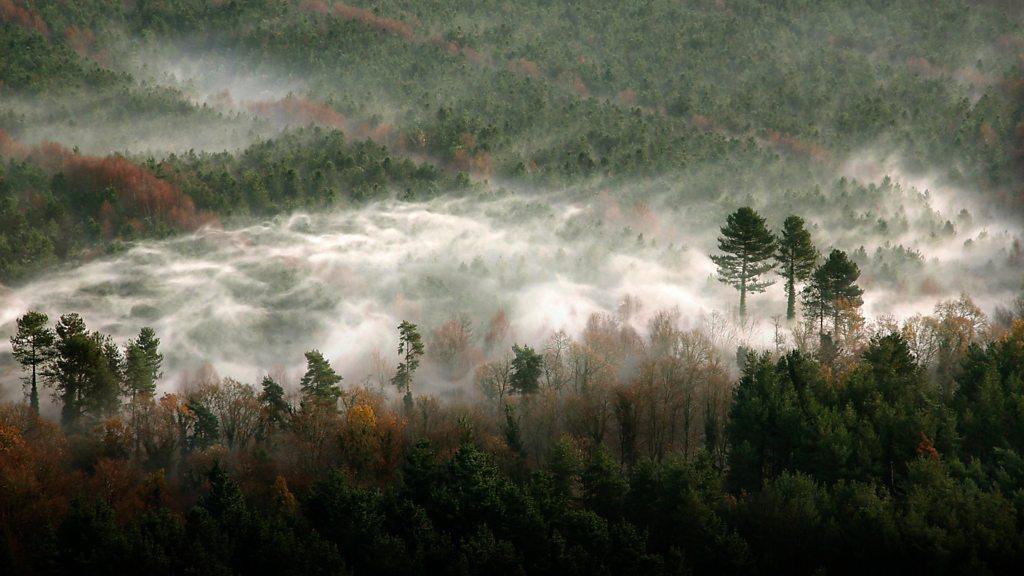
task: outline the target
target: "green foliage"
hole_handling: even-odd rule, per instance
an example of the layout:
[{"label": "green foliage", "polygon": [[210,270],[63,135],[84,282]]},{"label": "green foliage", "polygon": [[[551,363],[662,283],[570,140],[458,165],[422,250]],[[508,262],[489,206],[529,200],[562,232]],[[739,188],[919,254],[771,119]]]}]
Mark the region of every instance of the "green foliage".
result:
[{"label": "green foliage", "polygon": [[786,281],[785,288],[787,296],[787,319],[792,320],[796,317],[795,307],[796,293],[796,284],[808,279],[813,271],[818,257],[818,252],[814,246],[809,233],[804,226],[804,221],[801,217],[793,215],[786,218],[781,234],[778,239],[778,251],[776,255],[776,259],[780,274]]},{"label": "green foliage", "polygon": [[282,386],[269,376],[264,376],[261,383],[261,390],[259,397],[263,418],[265,419],[265,426],[270,429],[276,429],[282,427],[286,422],[291,413],[291,407],[285,398],[285,392]]},{"label": "green foliage", "polygon": [[303,402],[312,405],[319,405],[334,406],[341,395],[341,391],[338,385],[342,380],[341,376],[337,374],[320,352],[315,349],[306,353],[307,368],[300,381],[303,398]]},{"label": "green foliage", "polygon": [[30,311],[17,319],[16,323],[17,327],[15,335],[11,336],[12,356],[22,365],[22,369],[30,371],[29,375],[24,377],[25,383],[29,385],[30,406],[35,414],[39,415],[38,377],[41,370],[51,358],[55,341],[55,334],[47,325],[49,319],[46,314],[36,311]]},{"label": "green foliage", "polygon": [[54,387],[62,405],[62,422],[69,426],[76,425],[84,415],[96,420],[117,410],[120,393],[120,367],[122,360],[117,349],[108,338],[97,332],[88,333],[82,318],[74,313],[62,315],[55,327],[56,338],[52,362],[48,362],[45,374],[48,384]]},{"label": "green foliage", "polygon": [[818,321],[820,333],[824,334],[824,323],[826,318],[832,319],[833,333],[840,329],[839,318],[845,311],[858,309],[863,303],[861,298],[863,291],[856,283],[860,273],[859,267],[849,259],[844,251],[834,249],[823,264],[818,267],[811,276],[810,281],[802,292],[806,316]]},{"label": "green foliage", "polygon": [[761,276],[771,270],[774,266],[770,260],[775,256],[776,240],[765,224],[765,219],[749,207],[742,207],[728,216],[726,226],[721,228],[721,235],[718,240],[718,248],[724,253],[710,257],[718,268],[718,279],[722,282],[734,287],[740,291],[740,317],[746,316],[746,296],[748,292],[755,293],[762,292],[774,282],[760,279]]},{"label": "green foliage", "polygon": [[522,395],[526,395],[534,393],[538,390],[540,378],[543,372],[543,356],[529,346],[523,346],[513,345],[513,357],[511,364],[510,388],[512,392]]},{"label": "green foliage", "polygon": [[404,400],[407,410],[411,410],[413,402],[412,391],[413,376],[419,365],[420,358],[424,353],[424,346],[416,325],[404,320],[399,326],[399,343],[398,352],[402,360],[399,364],[395,375],[392,379],[392,383],[404,396]]},{"label": "green foliage", "polygon": [[220,436],[220,429],[219,420],[204,403],[192,399],[186,405],[192,424],[190,432],[186,439],[186,446],[188,450],[204,450],[216,444]]},{"label": "green foliage", "polygon": [[152,328],[143,327],[136,339],[128,342],[125,349],[125,391],[133,398],[152,399],[156,389],[156,382],[162,375],[161,368],[163,357],[159,350],[159,339]]}]

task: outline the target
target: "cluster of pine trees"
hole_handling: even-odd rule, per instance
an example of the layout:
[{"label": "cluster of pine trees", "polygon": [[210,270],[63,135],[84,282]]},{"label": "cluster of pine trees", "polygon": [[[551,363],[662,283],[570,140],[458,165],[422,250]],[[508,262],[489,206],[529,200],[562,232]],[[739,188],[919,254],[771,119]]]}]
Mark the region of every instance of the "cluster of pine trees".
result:
[{"label": "cluster of pine trees", "polygon": [[854,311],[862,305],[862,290],[856,283],[861,271],[843,250],[833,249],[824,262],[818,265],[820,256],[801,217],[793,215],[785,219],[781,233],[775,236],[768,228],[765,219],[750,207],[741,207],[729,216],[718,240],[718,246],[723,254],[711,256],[718,269],[719,280],[736,288],[740,294],[739,314],[744,318],[747,311],[747,293],[762,293],[775,282],[764,275],[774,271],[784,279],[787,298],[787,319],[792,320],[796,317],[797,285],[807,283],[800,292],[806,316],[817,321],[819,333],[825,335],[825,319],[831,320],[833,333],[839,330],[841,316],[845,312]]}]

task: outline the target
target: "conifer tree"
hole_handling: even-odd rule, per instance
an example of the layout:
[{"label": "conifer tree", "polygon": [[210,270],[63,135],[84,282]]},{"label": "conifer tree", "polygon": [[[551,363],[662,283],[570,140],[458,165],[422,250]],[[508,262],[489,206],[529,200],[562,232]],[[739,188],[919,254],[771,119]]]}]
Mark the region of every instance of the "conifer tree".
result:
[{"label": "conifer tree", "polygon": [[808,279],[813,271],[818,258],[818,254],[804,225],[804,220],[798,216],[792,215],[785,220],[778,244],[778,250],[776,257],[780,275],[785,279],[785,288],[787,296],[787,319],[792,320],[796,317],[796,284]]},{"label": "conifer tree", "polygon": [[16,334],[10,338],[13,356],[22,365],[23,370],[30,371],[30,375],[24,377],[24,381],[29,387],[29,396],[31,409],[38,416],[39,411],[38,380],[44,364],[52,357],[55,338],[53,330],[47,327],[48,318],[46,314],[36,311],[30,311],[16,320],[17,328]]},{"label": "conifer tree", "polygon": [[407,409],[411,409],[413,400],[411,389],[414,374],[419,364],[419,358],[424,354],[424,346],[416,325],[404,320],[398,327],[400,336],[398,353],[402,358],[392,382],[403,395],[403,400]]},{"label": "conifer tree", "polygon": [[840,313],[847,307],[857,308],[861,306],[863,291],[856,283],[860,273],[858,266],[842,250],[832,250],[825,262],[814,271],[807,286],[803,289],[803,302],[806,308],[806,314],[819,322],[819,334],[824,334],[824,320],[828,317],[832,318],[833,334],[838,330]]},{"label": "conifer tree", "polygon": [[282,386],[269,376],[265,376],[261,383],[262,391],[259,396],[259,400],[267,428],[273,428],[278,427],[285,423],[287,418],[291,411],[291,408],[285,398],[285,393]]},{"label": "conifer tree", "polygon": [[328,405],[334,405],[341,396],[341,391],[338,385],[342,380],[341,376],[337,374],[320,352],[315,349],[306,353],[307,369],[300,382],[304,403],[308,403]]},{"label": "conifer tree", "polygon": [[717,245],[723,254],[710,257],[718,267],[718,278],[722,282],[730,285],[740,291],[740,306],[739,311],[742,319],[746,314],[746,298],[748,293],[761,293],[774,282],[767,280],[760,278],[775,266],[771,260],[775,255],[776,243],[775,238],[765,225],[765,220],[755,211],[749,207],[743,207],[728,216],[726,225],[722,229]]}]

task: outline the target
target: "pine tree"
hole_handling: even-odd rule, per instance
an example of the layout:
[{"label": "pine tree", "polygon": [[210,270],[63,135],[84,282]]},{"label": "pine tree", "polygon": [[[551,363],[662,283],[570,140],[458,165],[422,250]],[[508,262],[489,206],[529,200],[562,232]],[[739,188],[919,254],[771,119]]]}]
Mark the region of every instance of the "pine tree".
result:
[{"label": "pine tree", "polygon": [[267,428],[275,428],[284,424],[291,411],[291,408],[285,398],[284,388],[269,376],[265,376],[261,383],[262,391],[259,396],[259,399]]},{"label": "pine tree", "polygon": [[814,270],[818,258],[818,254],[804,225],[804,219],[794,215],[785,219],[776,257],[780,275],[786,280],[785,288],[787,295],[787,319],[791,320],[795,319],[796,284],[808,279]]},{"label": "pine tree", "polygon": [[73,424],[82,413],[81,401],[87,378],[90,341],[84,322],[78,314],[70,313],[61,316],[55,327],[56,338],[53,361],[49,364],[45,375],[49,384],[53,385],[62,404],[62,423],[66,425]]},{"label": "pine tree", "polygon": [[337,374],[320,352],[315,349],[306,353],[307,369],[300,382],[304,403],[311,402],[315,404],[334,405],[341,396],[341,391],[338,385],[342,380],[341,376]]},{"label": "pine tree", "polygon": [[56,337],[53,360],[47,364],[45,376],[49,384],[54,386],[62,403],[62,423],[68,426],[75,425],[82,416],[102,417],[116,411],[121,390],[120,386],[124,361],[120,351],[110,338],[96,332],[88,333],[84,321],[77,313],[62,315],[55,327]]},{"label": "pine tree", "polygon": [[30,407],[37,416],[39,412],[38,379],[43,366],[52,357],[55,338],[53,330],[47,327],[48,319],[46,314],[36,311],[31,311],[16,320],[17,328],[16,334],[10,338],[13,356],[22,366],[24,370],[32,372],[23,379],[29,387]]},{"label": "pine tree", "polygon": [[406,409],[411,409],[413,401],[411,387],[414,374],[419,364],[419,358],[424,354],[424,347],[416,325],[404,320],[398,327],[400,336],[398,354],[404,359],[399,364],[395,375],[391,381],[400,391],[404,393],[403,398]]},{"label": "pine tree", "polygon": [[724,254],[710,257],[718,267],[718,277],[721,282],[731,285],[740,291],[740,317],[746,317],[746,297],[748,292],[755,293],[762,292],[774,282],[767,280],[760,280],[761,276],[772,269],[774,265],[771,260],[775,254],[776,240],[765,224],[765,220],[749,207],[743,207],[727,217],[727,225],[720,229],[722,234],[718,240],[718,247]]},{"label": "pine tree", "polygon": [[814,271],[807,286],[803,289],[803,301],[809,316],[817,320],[819,324],[819,334],[824,334],[824,321],[826,317],[831,317],[833,324],[833,334],[838,330],[840,313],[848,307],[856,308],[862,305],[862,297],[863,291],[856,283],[860,273],[858,266],[848,258],[847,254],[840,250],[832,250],[825,262]]}]

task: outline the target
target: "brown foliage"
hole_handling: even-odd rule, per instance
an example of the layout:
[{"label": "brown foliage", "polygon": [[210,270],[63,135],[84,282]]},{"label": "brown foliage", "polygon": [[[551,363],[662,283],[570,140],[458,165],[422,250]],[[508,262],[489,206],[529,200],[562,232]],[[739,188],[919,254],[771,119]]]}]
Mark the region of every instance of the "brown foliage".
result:
[{"label": "brown foliage", "polygon": [[298,9],[322,16],[333,14],[346,20],[357,22],[380,31],[398,36],[410,41],[415,40],[415,34],[411,26],[404,22],[394,19],[376,15],[372,11],[362,8],[351,6],[341,3],[334,4],[333,9],[323,0],[303,0]]},{"label": "brown foliage", "polygon": [[[344,128],[346,121],[344,116],[328,106],[297,96],[289,95],[282,99],[270,101],[255,101],[246,103],[246,108],[254,114],[280,123],[292,125],[305,125],[314,124],[339,129]],[[230,99],[229,93],[226,98]]]},{"label": "brown foliage", "polygon": [[45,36],[49,36],[49,29],[46,23],[43,19],[31,6],[29,2],[16,0],[0,0],[0,22],[11,23],[33,30]]},{"label": "brown foliage", "polygon": [[528,76],[535,79],[540,79],[541,73],[539,66],[534,62],[524,58],[519,58],[508,63],[508,68],[513,72],[521,75]]},{"label": "brown foliage", "polygon": [[176,230],[190,230],[210,221],[210,216],[198,213],[191,198],[171,183],[158,177],[147,169],[122,156],[97,157],[77,154],[56,143],[48,142],[31,147],[20,144],[0,129],[0,154],[29,160],[52,172],[63,172],[78,190],[113,190],[117,199],[116,206],[108,203],[102,206],[98,217],[107,236],[111,236],[120,224],[126,223],[140,229],[143,218],[156,225],[164,225]]},{"label": "brown foliage", "polygon": [[781,133],[774,130],[769,130],[768,135],[769,141],[772,145],[792,154],[809,157],[815,160],[822,161],[828,159],[828,153],[825,148],[817,144],[804,141],[794,136]]}]

